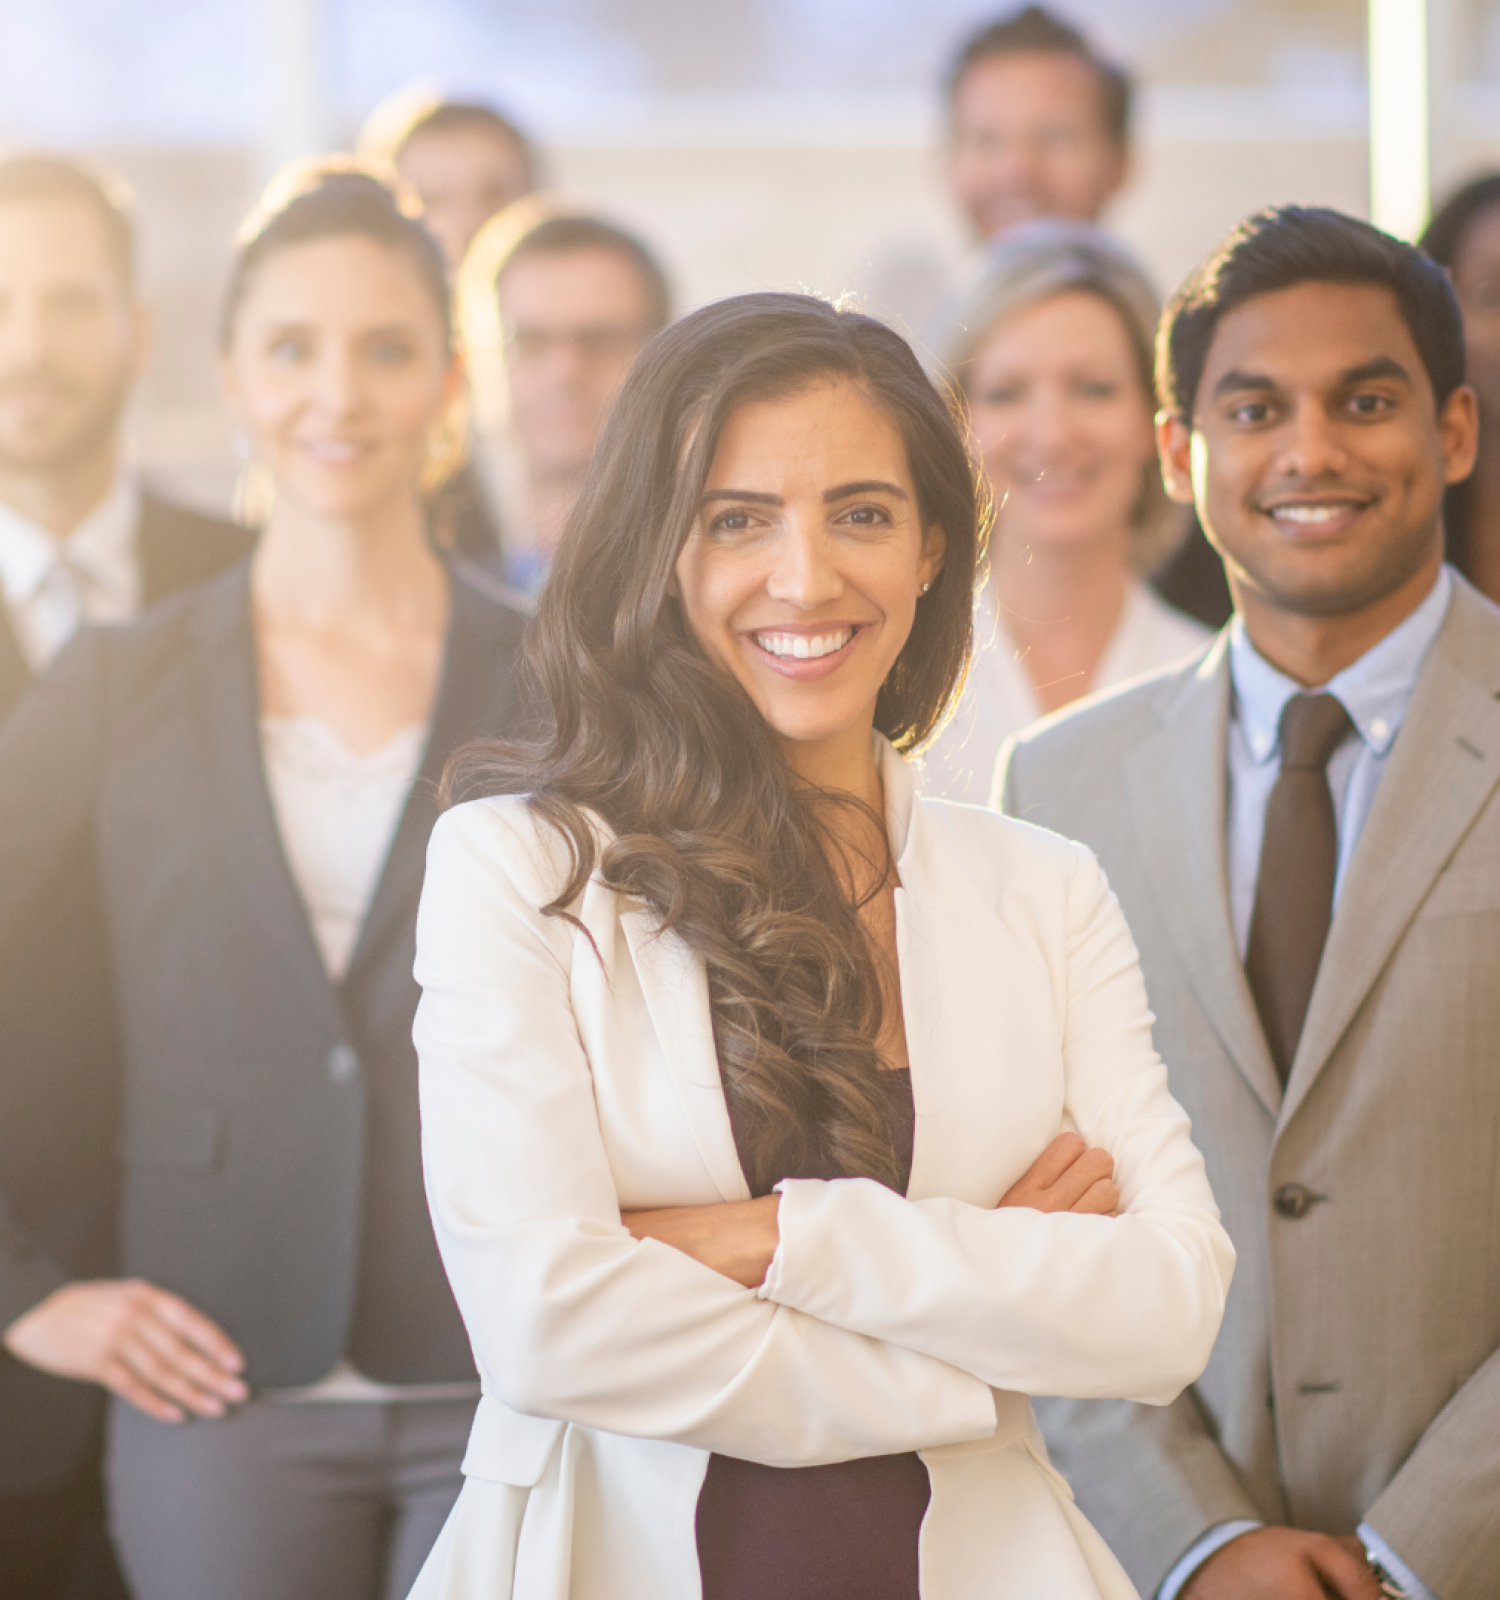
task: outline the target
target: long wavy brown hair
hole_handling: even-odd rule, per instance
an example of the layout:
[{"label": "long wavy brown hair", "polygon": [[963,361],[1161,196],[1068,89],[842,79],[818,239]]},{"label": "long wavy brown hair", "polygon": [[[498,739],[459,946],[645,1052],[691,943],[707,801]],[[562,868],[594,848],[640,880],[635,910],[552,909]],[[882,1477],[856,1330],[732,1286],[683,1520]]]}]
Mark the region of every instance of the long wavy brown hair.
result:
[{"label": "long wavy brown hair", "polygon": [[[972,594],[989,518],[957,420],[902,338],[878,321],[810,297],[764,293],[713,303],[659,333],[642,353],[612,412],[540,601],[525,660],[545,711],[535,737],[515,743],[474,745],[455,758],[446,783],[451,798],[516,792],[569,843],[573,871],[544,913],[569,917],[591,875],[642,904],[704,960],[722,1080],[738,1126],[751,1130],[748,1184],[757,1195],[816,1158],[846,1174],[896,1182],[898,1168],[879,1079],[882,991],[877,954],[861,923],[848,854],[833,826],[836,808],[857,805],[795,779],[777,737],[740,686],[701,652],[670,589],[676,560],[693,525],[722,428],[739,406],[791,394],[829,375],[853,381],[897,425],[906,447],[923,527],[940,526],[946,536],[945,562],[877,699],[876,725],[903,753],[919,749],[940,726],[962,684],[972,645]],[[864,878],[885,882],[885,863]]]}]

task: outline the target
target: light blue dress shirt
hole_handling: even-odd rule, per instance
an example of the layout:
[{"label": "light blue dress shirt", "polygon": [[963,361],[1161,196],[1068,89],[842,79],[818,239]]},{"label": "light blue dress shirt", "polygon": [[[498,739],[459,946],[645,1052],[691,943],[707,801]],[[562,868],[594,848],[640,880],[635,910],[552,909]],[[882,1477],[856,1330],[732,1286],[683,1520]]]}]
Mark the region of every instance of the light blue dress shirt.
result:
[{"label": "light blue dress shirt", "polygon": [[[1334,906],[1414,690],[1423,661],[1446,616],[1452,592],[1451,574],[1445,566],[1427,597],[1398,627],[1323,687],[1340,700],[1355,726],[1328,762],[1328,779],[1337,821],[1339,847]],[[1234,693],[1228,737],[1227,830],[1228,879],[1233,929],[1242,958],[1247,948],[1268,802],[1280,770],[1279,723],[1286,701],[1303,688],[1271,665],[1253,646],[1238,614],[1230,627],[1230,666]],[[1263,1524],[1245,1520],[1223,1523],[1207,1531],[1182,1557],[1159,1587],[1156,1600],[1175,1600],[1189,1579],[1219,1548]],[[1415,1600],[1438,1600],[1367,1523],[1356,1530],[1366,1547]]]}]

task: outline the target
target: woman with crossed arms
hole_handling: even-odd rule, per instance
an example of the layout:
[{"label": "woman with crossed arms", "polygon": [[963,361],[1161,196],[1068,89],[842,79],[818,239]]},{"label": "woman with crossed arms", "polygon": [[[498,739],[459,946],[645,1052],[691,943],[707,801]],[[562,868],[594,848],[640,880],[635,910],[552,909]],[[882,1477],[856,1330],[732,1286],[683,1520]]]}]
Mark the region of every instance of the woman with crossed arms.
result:
[{"label": "woman with crossed arms", "polygon": [[551,711],[537,743],[479,746],[451,774],[462,803],[436,825],[418,921],[419,1047],[428,1201],[484,1383],[460,1498],[413,1592],[415,1600],[752,1600],[1125,1600],[1132,1588],[1047,1461],[1027,1396],[1070,1393],[1168,1403],[1205,1365],[1234,1260],[1182,1112],[1167,1091],[1133,943],[1095,862],[1081,846],[978,809],[918,799],[906,757],[931,736],[961,686],[983,523],[961,434],[904,341],[877,322],[805,297],[762,294],[712,305],[656,336],[625,385],[543,597],[530,655]]}]

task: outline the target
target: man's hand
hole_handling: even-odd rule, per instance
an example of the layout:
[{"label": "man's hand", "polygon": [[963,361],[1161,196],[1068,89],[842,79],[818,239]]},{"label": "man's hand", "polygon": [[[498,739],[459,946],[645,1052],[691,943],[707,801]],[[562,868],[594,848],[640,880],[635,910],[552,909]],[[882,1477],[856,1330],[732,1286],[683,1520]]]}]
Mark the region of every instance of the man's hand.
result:
[{"label": "man's hand", "polygon": [[240,1376],[244,1356],[216,1324],[175,1295],[138,1280],[110,1280],[68,1283],[23,1314],[4,1333],[3,1344],[17,1359],[57,1376],[100,1384],[159,1421],[177,1423],[189,1416],[222,1417],[230,1405],[244,1401],[250,1392]]},{"label": "man's hand", "polygon": [[1338,1537],[1279,1527],[1267,1527],[1239,1535],[1210,1556],[1180,1591],[1180,1600],[1329,1600],[1380,1600],[1380,1590],[1358,1537]]},{"label": "man's hand", "polygon": [[748,1288],[758,1288],[764,1281],[779,1241],[778,1217],[779,1195],[773,1194],[756,1200],[623,1213],[622,1220],[636,1239],[653,1238],[680,1251]]},{"label": "man's hand", "polygon": [[1000,1199],[999,1207],[1024,1207],[1050,1213],[1065,1212],[1111,1215],[1117,1213],[1121,1194],[1113,1179],[1113,1158],[1101,1149],[1089,1148],[1076,1133],[1063,1133],[1052,1141],[1024,1176]]}]

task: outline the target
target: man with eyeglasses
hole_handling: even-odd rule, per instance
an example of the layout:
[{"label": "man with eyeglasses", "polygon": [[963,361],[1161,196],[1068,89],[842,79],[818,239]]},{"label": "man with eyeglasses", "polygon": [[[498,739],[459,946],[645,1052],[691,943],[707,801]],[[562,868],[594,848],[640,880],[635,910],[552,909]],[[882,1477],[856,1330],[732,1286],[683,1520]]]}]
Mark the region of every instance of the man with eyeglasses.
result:
[{"label": "man with eyeglasses", "polygon": [[637,354],[649,338],[670,320],[670,290],[662,267],[639,239],[600,217],[551,210],[542,202],[523,202],[495,219],[474,244],[460,284],[466,324],[478,313],[491,335],[466,325],[467,344],[476,354],[488,347],[496,360],[475,359],[473,375],[485,446],[477,455],[481,477],[499,525],[506,582],[514,589],[534,595],[541,586],[608,412]]}]

